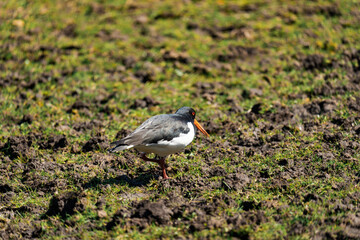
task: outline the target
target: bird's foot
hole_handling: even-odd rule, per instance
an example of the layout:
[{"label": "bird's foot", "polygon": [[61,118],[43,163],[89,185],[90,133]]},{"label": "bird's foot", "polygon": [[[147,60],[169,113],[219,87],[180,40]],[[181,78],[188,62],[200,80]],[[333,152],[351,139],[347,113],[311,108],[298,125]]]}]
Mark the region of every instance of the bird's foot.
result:
[{"label": "bird's foot", "polygon": [[171,179],[173,178],[167,176],[166,174],[164,177],[163,175],[163,178],[164,180]]}]

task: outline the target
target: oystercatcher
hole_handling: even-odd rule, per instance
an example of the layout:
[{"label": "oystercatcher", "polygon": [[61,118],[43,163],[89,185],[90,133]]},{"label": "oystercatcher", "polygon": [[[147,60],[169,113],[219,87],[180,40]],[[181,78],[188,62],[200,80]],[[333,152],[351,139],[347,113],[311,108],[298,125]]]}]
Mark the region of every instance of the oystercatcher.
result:
[{"label": "oystercatcher", "polygon": [[[123,139],[110,143],[115,146],[108,151],[111,152],[115,152],[127,149],[134,148],[141,152],[141,157],[144,161],[148,161],[158,163],[162,169],[163,177],[164,179],[168,179],[165,168],[165,159],[168,155],[179,152],[192,142],[195,136],[196,128],[200,130],[204,135],[209,136],[203,127],[199,124],[195,118],[196,113],[191,107],[182,107],[175,112],[175,114],[164,114],[153,116],[140,125],[137,129]],[[156,154],[159,158],[150,159],[145,155],[151,153]]]}]

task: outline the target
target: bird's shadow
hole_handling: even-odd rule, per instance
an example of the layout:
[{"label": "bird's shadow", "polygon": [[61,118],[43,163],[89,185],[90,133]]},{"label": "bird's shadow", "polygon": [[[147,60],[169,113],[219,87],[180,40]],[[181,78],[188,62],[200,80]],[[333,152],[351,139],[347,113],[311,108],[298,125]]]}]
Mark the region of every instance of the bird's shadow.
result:
[{"label": "bird's shadow", "polygon": [[128,175],[124,174],[118,176],[113,178],[101,179],[98,176],[93,178],[88,182],[85,183],[81,186],[85,189],[94,188],[98,187],[102,185],[117,185],[124,186],[126,185],[130,187],[139,187],[148,185],[153,178],[154,180],[157,176],[150,171],[149,171],[138,174],[136,178],[130,178]]}]

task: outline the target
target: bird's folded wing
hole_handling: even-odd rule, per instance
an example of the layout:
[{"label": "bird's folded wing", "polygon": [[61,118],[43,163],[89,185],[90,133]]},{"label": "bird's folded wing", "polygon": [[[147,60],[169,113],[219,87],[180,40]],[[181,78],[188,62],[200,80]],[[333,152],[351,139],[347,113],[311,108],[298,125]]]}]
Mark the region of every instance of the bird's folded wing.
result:
[{"label": "bird's folded wing", "polygon": [[140,145],[155,144],[161,140],[165,140],[170,141],[172,138],[177,137],[182,133],[186,133],[190,131],[187,125],[179,118],[175,115],[159,115],[151,118],[146,121],[141,125],[132,133],[128,136],[122,139],[125,144],[130,145],[135,145],[133,146]]}]

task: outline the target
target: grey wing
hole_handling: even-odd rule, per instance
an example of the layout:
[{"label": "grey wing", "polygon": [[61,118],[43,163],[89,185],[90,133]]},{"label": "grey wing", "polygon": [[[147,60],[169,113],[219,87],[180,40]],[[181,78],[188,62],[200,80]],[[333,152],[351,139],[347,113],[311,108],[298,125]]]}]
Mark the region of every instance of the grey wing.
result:
[{"label": "grey wing", "polygon": [[136,145],[140,144],[143,139],[144,135],[143,135],[147,130],[157,126],[162,121],[161,119],[165,118],[160,115],[158,115],[148,119],[140,125],[140,126],[127,136],[117,141],[110,143],[112,145],[116,145],[115,149],[118,146],[125,146]]},{"label": "grey wing", "polygon": [[170,140],[174,137],[180,136],[180,133],[186,133],[190,131],[187,125],[184,125],[182,120],[176,115],[171,114],[169,115],[164,114],[162,115],[158,115],[151,118],[147,120],[142,124],[133,132],[129,135],[123,139],[122,139],[125,144],[130,145],[144,145],[149,144],[156,143],[161,140]]}]

